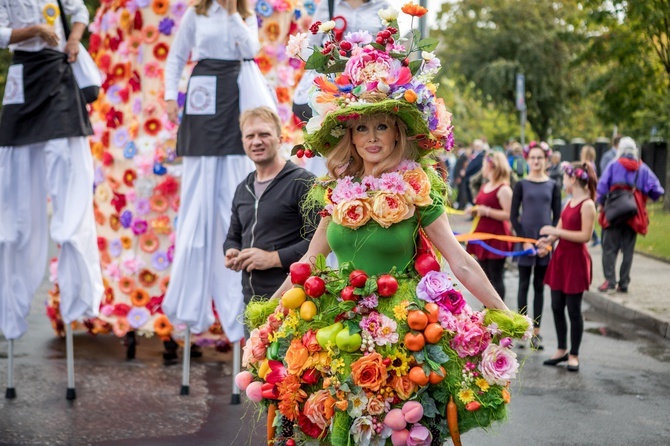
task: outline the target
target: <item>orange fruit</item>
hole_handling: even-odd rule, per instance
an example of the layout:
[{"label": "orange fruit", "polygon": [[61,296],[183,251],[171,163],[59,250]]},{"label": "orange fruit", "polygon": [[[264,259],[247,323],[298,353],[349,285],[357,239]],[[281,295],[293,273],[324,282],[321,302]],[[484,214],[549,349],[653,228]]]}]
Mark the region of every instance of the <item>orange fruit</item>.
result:
[{"label": "orange fruit", "polygon": [[409,374],[409,379],[420,386],[426,386],[429,382],[429,376],[425,374],[424,369],[420,366],[415,366],[410,369]]},{"label": "orange fruit", "polygon": [[433,323],[438,322],[439,312],[439,308],[437,304],[430,302],[425,305],[424,310],[427,313],[428,323]]},{"label": "orange fruit", "polygon": [[429,382],[432,384],[437,384],[441,382],[446,376],[446,371],[444,367],[440,366],[440,373],[436,372],[433,369],[429,375]]},{"label": "orange fruit", "polygon": [[405,335],[404,343],[407,349],[411,351],[420,351],[424,348],[425,344],[425,339],[423,333],[414,333],[410,332]]},{"label": "orange fruit", "polygon": [[408,313],[407,318],[407,322],[410,328],[414,330],[423,330],[428,323],[428,317],[423,311],[419,310],[413,310]]},{"label": "orange fruit", "polygon": [[437,343],[441,340],[444,330],[439,323],[429,323],[424,330],[424,336],[427,342],[431,344]]}]

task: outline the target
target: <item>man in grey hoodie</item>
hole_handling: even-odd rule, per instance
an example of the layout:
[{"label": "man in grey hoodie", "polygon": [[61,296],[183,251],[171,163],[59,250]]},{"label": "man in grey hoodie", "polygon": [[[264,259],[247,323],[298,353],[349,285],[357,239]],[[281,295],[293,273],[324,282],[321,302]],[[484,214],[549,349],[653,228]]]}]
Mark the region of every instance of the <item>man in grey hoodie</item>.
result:
[{"label": "man in grey hoodie", "polygon": [[319,219],[318,213],[303,213],[300,205],[313,182],[314,175],[280,156],[279,148],[281,140],[281,123],[277,114],[265,106],[244,111],[240,117],[243,145],[245,152],[257,167],[237,188],[233,199],[231,221],[224,247],[226,267],[243,273],[242,283],[245,302],[248,303],[252,296],[271,296],[285,279],[291,264],[298,261],[306,252]]}]

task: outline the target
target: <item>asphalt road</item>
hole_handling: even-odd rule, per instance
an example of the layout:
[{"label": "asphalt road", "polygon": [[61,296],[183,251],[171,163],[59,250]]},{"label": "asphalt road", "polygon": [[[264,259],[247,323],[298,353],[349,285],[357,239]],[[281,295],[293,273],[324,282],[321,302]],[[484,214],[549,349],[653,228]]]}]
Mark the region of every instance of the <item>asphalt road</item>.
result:
[{"label": "asphalt road", "polygon": [[[208,351],[191,365],[191,395],[180,397],[181,366],[163,366],[161,342],[156,339],[141,339],[135,361],[125,361],[125,349],[118,338],[111,336],[94,337],[83,333],[74,335],[77,400],[66,402],[65,340],[55,338],[44,313],[46,283],[36,297],[31,311],[29,332],[16,343],[15,377],[17,396],[15,400],[0,399],[0,445],[138,445],[142,446],[159,445],[264,445],[264,420],[244,398],[241,405],[231,406],[231,355]],[[604,318],[585,306],[586,330],[580,356],[580,373],[567,373],[565,366],[545,367],[541,362],[553,353],[555,338],[547,290],[542,332],[547,350],[538,351],[516,348],[524,367],[513,387],[508,421],[485,431],[471,431],[463,435],[464,446],[548,445],[667,446],[670,442],[670,342],[632,324]],[[515,306],[517,272],[511,270],[506,277],[508,301],[511,308]],[[0,344],[0,383],[6,383],[6,345],[4,339]]]}]

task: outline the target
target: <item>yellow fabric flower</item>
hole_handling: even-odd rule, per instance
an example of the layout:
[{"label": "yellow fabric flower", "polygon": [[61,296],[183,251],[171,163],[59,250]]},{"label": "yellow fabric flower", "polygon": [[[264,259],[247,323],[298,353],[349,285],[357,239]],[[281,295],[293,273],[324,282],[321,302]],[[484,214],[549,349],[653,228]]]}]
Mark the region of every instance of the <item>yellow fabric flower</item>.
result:
[{"label": "yellow fabric flower", "polygon": [[490,386],[488,382],[483,378],[478,378],[475,382],[475,384],[479,387],[482,392],[486,392],[489,390]]},{"label": "yellow fabric flower", "polygon": [[465,404],[474,401],[475,397],[474,393],[472,389],[466,388],[468,389],[462,389],[458,394],[458,398]]},{"label": "yellow fabric flower", "polygon": [[396,320],[401,322],[406,321],[408,312],[407,309],[409,302],[405,300],[400,303],[393,308],[393,313]]}]

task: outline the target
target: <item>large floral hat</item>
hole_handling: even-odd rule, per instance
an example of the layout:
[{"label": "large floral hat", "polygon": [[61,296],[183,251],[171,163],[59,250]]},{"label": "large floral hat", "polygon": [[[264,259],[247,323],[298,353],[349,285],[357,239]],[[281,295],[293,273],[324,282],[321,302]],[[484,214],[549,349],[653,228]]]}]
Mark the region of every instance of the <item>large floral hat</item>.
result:
[{"label": "large floral hat", "polygon": [[[413,30],[406,39],[400,36],[397,19],[399,12],[391,8],[379,10],[379,16],[385,28],[374,37],[365,31],[349,33],[339,42],[334,35],[335,22],[314,23],[310,29],[312,33],[324,32],[329,38],[322,47],[314,47],[311,55],[306,62],[306,69],[312,69],[322,74],[315,79],[310,96],[309,104],[313,110],[313,116],[304,127],[304,145],[294,147],[293,155],[326,155],[345,135],[347,121],[380,113],[389,113],[397,116],[406,124],[408,138],[415,140],[421,157],[435,150],[450,149],[453,145],[451,115],[446,109],[444,101],[436,96],[437,85],[431,81],[441,66],[433,51],[437,45],[437,39],[427,38],[421,40],[419,30]],[[298,34],[290,38],[287,52],[290,57],[297,57],[307,49],[307,34]],[[413,18],[423,16],[428,10],[412,3],[402,6],[402,11]]]}]

